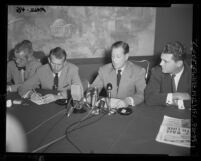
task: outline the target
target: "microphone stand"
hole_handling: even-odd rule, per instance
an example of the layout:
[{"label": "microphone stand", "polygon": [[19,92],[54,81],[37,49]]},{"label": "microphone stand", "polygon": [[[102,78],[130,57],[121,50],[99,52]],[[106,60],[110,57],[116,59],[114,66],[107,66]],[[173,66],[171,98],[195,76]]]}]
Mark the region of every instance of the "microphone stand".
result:
[{"label": "microphone stand", "polygon": [[112,110],[111,109],[111,90],[109,88],[107,92],[108,97],[106,99],[108,110],[108,111],[109,116]]},{"label": "microphone stand", "polygon": [[68,108],[71,108],[69,106],[72,100],[72,97],[71,97],[68,102],[66,106],[66,110],[65,114],[68,118],[69,116],[69,111],[72,111],[73,106],[72,105],[71,109],[68,110]]}]

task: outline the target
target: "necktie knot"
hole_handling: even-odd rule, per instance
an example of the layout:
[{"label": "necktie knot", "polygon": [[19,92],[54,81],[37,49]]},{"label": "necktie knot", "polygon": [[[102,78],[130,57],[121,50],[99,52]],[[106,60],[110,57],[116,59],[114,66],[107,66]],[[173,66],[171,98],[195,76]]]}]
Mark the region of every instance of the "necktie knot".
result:
[{"label": "necktie knot", "polygon": [[18,70],[21,70],[19,71],[24,70],[25,72],[26,68],[27,67],[18,67]]}]

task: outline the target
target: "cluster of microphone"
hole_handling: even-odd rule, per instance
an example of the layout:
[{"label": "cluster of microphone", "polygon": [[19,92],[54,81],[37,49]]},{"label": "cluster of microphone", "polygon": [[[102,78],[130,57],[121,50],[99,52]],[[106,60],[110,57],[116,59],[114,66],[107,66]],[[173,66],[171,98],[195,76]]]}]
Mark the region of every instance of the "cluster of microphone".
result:
[{"label": "cluster of microphone", "polygon": [[[67,107],[68,111],[67,110],[67,115],[68,117],[72,114],[75,109],[84,109],[82,108],[88,109],[90,113],[95,114],[99,114],[100,112],[109,113],[110,110],[111,112],[110,100],[111,102],[111,96],[112,84],[110,83],[108,83],[106,88],[107,92],[107,96],[105,99],[105,101],[99,97],[99,92],[97,88],[95,87],[89,87],[83,94],[79,85],[72,85],[71,88],[72,103],[71,107]],[[98,100],[100,102],[97,104]],[[70,104],[66,105],[69,106],[69,105]]]}]

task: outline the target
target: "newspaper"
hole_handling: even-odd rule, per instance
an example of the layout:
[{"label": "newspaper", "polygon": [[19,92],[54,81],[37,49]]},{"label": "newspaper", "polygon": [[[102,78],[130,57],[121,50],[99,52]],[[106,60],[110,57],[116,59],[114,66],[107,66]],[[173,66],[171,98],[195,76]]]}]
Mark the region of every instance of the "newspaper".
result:
[{"label": "newspaper", "polygon": [[39,93],[35,92],[31,94],[30,99],[30,100],[38,105],[41,105],[50,103],[56,101],[56,97],[55,99],[54,96],[51,94],[47,94],[43,96]]},{"label": "newspaper", "polygon": [[185,147],[190,147],[191,139],[190,141],[191,135],[190,137],[191,131],[191,123],[190,119],[179,119],[171,117],[165,116],[159,130],[158,134],[156,138],[156,141],[169,144]]}]

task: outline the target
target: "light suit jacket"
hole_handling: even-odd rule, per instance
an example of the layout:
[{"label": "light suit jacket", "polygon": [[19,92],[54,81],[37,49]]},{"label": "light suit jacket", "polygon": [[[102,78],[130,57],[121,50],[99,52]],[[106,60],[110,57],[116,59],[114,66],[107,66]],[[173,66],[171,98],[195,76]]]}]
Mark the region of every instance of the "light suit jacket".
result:
[{"label": "light suit jacket", "polygon": [[[40,84],[42,89],[47,89],[51,90],[53,86],[54,77],[51,69],[50,68],[49,64],[44,64],[46,65],[41,66],[37,71],[31,78],[24,82],[22,86],[19,89],[19,94],[22,96],[27,93],[30,89],[32,89],[39,84]],[[69,62],[65,62],[64,66],[59,77],[58,91],[70,90],[71,85],[74,84],[78,84],[83,89],[79,74],[79,68],[75,65]]]},{"label": "light suit jacket", "polygon": [[127,97],[132,97],[134,101],[135,106],[136,105],[144,101],[144,90],[146,85],[145,80],[145,69],[129,61],[127,61],[125,68],[121,76],[121,78],[118,91],[117,90],[117,75],[115,70],[112,65],[112,63],[107,64],[102,67],[99,68],[98,75],[94,81],[91,86],[93,87],[97,87],[100,92],[102,88],[107,88],[107,84],[110,83],[112,84],[111,97],[114,98],[124,99]]},{"label": "light suit jacket", "polygon": [[[11,90],[13,91],[17,91],[18,87],[23,83],[20,71],[18,69],[15,62],[12,60],[13,61],[9,61],[7,65],[7,84],[10,85],[11,85]],[[25,81],[32,76],[41,65],[41,63],[39,61],[33,60],[29,62],[26,66],[26,68],[24,72],[24,79]]]}]

